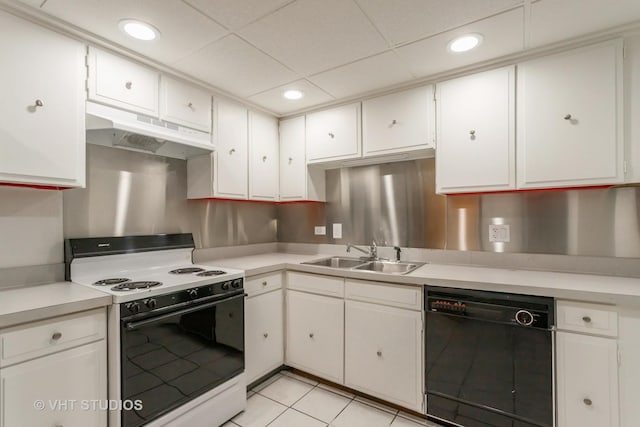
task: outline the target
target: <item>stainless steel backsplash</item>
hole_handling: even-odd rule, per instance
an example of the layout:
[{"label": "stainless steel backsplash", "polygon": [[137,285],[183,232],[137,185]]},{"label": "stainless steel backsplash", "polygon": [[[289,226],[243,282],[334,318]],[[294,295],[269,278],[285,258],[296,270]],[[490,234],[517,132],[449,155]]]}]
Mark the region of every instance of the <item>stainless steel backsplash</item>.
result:
[{"label": "stainless steel backsplash", "polygon": [[[435,194],[435,159],[426,159],[388,164],[340,169],[327,171],[327,203],[284,205],[278,207],[278,240],[282,242],[303,243],[348,243],[368,245],[374,240],[380,245],[441,249],[520,253],[531,253],[622,257],[640,257],[640,188],[632,187],[499,193],[493,194],[444,196]],[[506,224],[510,226],[510,243],[489,243],[489,224]],[[343,239],[333,239],[331,231],[333,223],[342,223]],[[327,225],[327,236],[315,236],[312,229],[316,225]]]},{"label": "stainless steel backsplash", "polygon": [[[299,203],[279,205],[238,201],[204,200],[187,200],[186,161],[93,145],[87,145],[87,188],[63,191],[64,237],[114,236],[182,232],[193,232],[198,249],[268,242],[307,243],[349,243],[367,245],[374,240],[380,245],[397,245],[405,247],[478,251],[626,257],[640,258],[640,188],[633,187],[445,196],[435,194],[435,159],[429,159],[332,170],[327,171],[327,203]],[[488,242],[489,224],[509,224],[511,241],[503,244]],[[342,223],[343,239],[332,239],[333,223]],[[314,236],[315,225],[326,225],[326,236]]]},{"label": "stainless steel backsplash", "polygon": [[155,234],[160,233],[192,232],[198,248],[272,242],[276,242],[276,208],[272,204],[213,200],[187,200],[186,161],[124,150],[87,144],[87,185],[85,189],[65,190],[63,196],[64,236],[68,238]]}]

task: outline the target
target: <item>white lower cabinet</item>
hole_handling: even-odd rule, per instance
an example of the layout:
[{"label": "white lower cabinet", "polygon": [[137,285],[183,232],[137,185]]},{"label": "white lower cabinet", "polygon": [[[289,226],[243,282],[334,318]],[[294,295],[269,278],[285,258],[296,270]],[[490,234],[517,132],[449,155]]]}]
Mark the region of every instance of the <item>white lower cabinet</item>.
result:
[{"label": "white lower cabinet", "polygon": [[281,288],[256,296],[249,296],[245,302],[245,371],[247,379],[247,385],[281,366],[284,361],[283,310],[283,294]]},{"label": "white lower cabinet", "polygon": [[366,393],[417,411],[422,411],[422,374],[420,370],[422,353],[422,317],[420,312],[355,301],[345,301],[345,385],[366,392]]},{"label": "white lower cabinet", "polygon": [[290,290],[287,290],[287,327],[286,364],[342,385],[344,377],[344,302],[342,298],[336,298]]}]

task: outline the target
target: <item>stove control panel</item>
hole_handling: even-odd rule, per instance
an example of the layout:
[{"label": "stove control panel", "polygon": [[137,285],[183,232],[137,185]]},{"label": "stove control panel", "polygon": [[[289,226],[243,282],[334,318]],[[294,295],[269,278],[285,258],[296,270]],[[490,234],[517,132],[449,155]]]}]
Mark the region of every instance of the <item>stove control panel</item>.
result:
[{"label": "stove control panel", "polygon": [[121,305],[121,318],[141,315],[153,311],[166,311],[168,307],[179,305],[187,305],[214,300],[227,294],[234,294],[243,289],[243,279],[239,278],[206,285],[155,296],[125,303]]}]

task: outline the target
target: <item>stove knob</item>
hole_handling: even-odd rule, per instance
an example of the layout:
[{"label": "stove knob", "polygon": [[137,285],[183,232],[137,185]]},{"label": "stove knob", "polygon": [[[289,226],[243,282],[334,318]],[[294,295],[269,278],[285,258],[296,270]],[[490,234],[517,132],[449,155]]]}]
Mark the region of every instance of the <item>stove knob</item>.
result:
[{"label": "stove knob", "polygon": [[198,297],[198,289],[190,289],[188,292],[189,297],[192,299],[194,299]]},{"label": "stove knob", "polygon": [[242,283],[241,279],[237,279],[233,281],[232,286],[234,288],[240,288]]},{"label": "stove knob", "polygon": [[154,298],[150,298],[145,300],[144,301],[145,305],[150,309],[154,309],[157,307],[157,303],[155,299]]},{"label": "stove knob", "polygon": [[130,312],[135,314],[140,312],[140,307],[138,303],[136,302],[132,302],[134,303],[127,303],[125,306],[125,308]]},{"label": "stove knob", "polygon": [[526,310],[519,310],[515,315],[515,319],[517,323],[523,326],[529,326],[533,324],[534,318],[533,314],[530,312]]},{"label": "stove knob", "polygon": [[226,290],[225,291],[230,289],[230,283],[232,282],[226,282],[222,284],[222,290]]}]

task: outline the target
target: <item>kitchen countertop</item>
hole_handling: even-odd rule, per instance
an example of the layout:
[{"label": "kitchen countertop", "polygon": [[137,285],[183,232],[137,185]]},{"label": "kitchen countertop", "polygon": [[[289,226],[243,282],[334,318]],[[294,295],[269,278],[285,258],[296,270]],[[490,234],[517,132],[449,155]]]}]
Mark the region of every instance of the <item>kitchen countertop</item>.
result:
[{"label": "kitchen countertop", "polygon": [[304,262],[330,257],[332,255],[324,254],[305,255],[282,253],[267,253],[265,254],[214,260],[202,263],[223,267],[242,269],[248,277],[284,269],[296,271],[374,281],[380,281],[414,285],[426,285],[486,290],[548,296],[558,298],[614,304],[640,306],[640,279],[614,276],[493,268],[438,264],[427,264],[406,275],[383,274],[302,264]]},{"label": "kitchen countertop", "polygon": [[72,313],[110,305],[113,297],[100,291],[69,282],[57,282],[55,283],[0,290],[0,328],[11,326],[19,324]]}]

